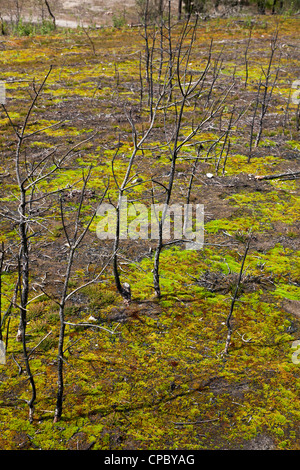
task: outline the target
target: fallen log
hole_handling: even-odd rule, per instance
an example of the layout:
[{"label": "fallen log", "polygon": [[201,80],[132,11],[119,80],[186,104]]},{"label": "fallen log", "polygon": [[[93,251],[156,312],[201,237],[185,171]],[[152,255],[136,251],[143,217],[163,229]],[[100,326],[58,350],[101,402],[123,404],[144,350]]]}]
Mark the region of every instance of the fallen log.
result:
[{"label": "fallen log", "polygon": [[262,176],[259,175],[255,176],[255,179],[260,180],[267,180],[285,178],[290,179],[299,177],[300,175],[300,171],[294,171],[296,172],[291,172],[274,175],[270,175]]}]

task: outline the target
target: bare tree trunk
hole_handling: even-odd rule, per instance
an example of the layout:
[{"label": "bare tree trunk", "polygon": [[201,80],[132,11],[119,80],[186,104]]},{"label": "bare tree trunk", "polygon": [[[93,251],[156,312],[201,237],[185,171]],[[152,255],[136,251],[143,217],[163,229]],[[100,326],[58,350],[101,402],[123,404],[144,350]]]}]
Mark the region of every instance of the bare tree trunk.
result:
[{"label": "bare tree trunk", "polygon": [[[35,133],[26,133],[29,120],[38,99],[51,72],[52,68],[51,66],[48,72],[38,89],[32,87],[35,95],[30,105],[20,131],[16,127],[12,122],[9,114],[3,104],[2,106],[16,135],[17,141],[17,145],[15,159],[15,177],[19,193],[18,197],[19,203],[16,211],[6,209],[2,215],[16,224],[19,230],[20,247],[18,255],[18,281],[16,287],[16,291],[11,304],[18,307],[20,312],[20,321],[16,339],[22,342],[24,359],[29,382],[31,386],[31,398],[27,401],[29,408],[29,421],[33,420],[34,405],[36,398],[36,388],[34,378],[30,366],[26,343],[27,310],[29,302],[30,286],[30,240],[33,234],[29,232],[29,226],[36,234],[36,229],[33,224],[41,225],[39,219],[44,216],[33,216],[34,208],[38,206],[40,208],[42,203],[56,191],[39,195],[34,194],[40,182],[52,177],[62,166],[69,156],[82,142],[75,145],[60,158],[54,159],[52,155],[56,152],[56,148],[50,150],[37,162],[28,160],[28,155],[26,155],[26,147],[23,152],[23,143]],[[84,141],[91,140],[92,136]]]},{"label": "bare tree trunk", "polygon": [[160,18],[161,17],[162,17],[163,12],[164,8],[164,0],[156,0],[156,4],[157,12]]},{"label": "bare tree trunk", "polygon": [[248,74],[249,74],[248,70],[249,66],[248,53],[251,41],[253,27],[252,23],[249,30],[249,35],[245,51],[244,55],[245,61],[245,80],[244,84],[245,88],[247,87],[248,79]]},{"label": "bare tree trunk", "polygon": [[[155,293],[157,297],[161,296],[159,268],[160,258],[161,253],[164,246],[163,237],[163,227],[170,202],[175,178],[176,166],[178,156],[182,148],[192,140],[203,127],[207,123],[213,119],[222,107],[224,101],[230,91],[231,87],[229,87],[221,99],[212,105],[210,109],[206,111],[197,125],[191,124],[191,133],[182,140],[180,134],[184,121],[185,105],[193,100],[198,101],[200,95],[199,88],[202,89],[202,83],[206,76],[210,63],[211,56],[209,55],[205,69],[196,81],[192,83],[192,76],[188,76],[188,66],[192,49],[195,39],[197,23],[197,18],[195,23],[189,30],[189,19],[184,25],[177,49],[177,58],[174,58],[174,74],[177,78],[176,87],[180,97],[176,97],[176,104],[173,103],[175,117],[173,116],[175,123],[171,139],[168,145],[170,149],[171,155],[170,171],[167,186],[163,185],[165,192],[164,208],[160,219],[158,222],[158,240],[155,252],[153,271],[153,281]],[[183,48],[184,42],[191,31],[190,41],[184,52]],[[168,103],[165,109],[166,116],[169,112],[170,104]],[[210,93],[213,93],[211,88]]]},{"label": "bare tree trunk", "polygon": [[132,179],[131,175],[133,166],[140,151],[142,153],[143,145],[147,140],[152,131],[159,106],[165,96],[165,92],[167,85],[165,85],[159,93],[155,103],[154,103],[153,99],[150,106],[151,119],[147,129],[142,132],[142,136],[139,138],[133,119],[130,113],[127,113],[127,117],[132,129],[133,150],[130,157],[124,177],[121,183],[119,185],[114,169],[114,161],[117,156],[117,151],[112,161],[112,171],[114,179],[118,189],[118,200],[116,208],[116,226],[114,246],[113,263],[113,270],[116,287],[119,293],[127,304],[131,301],[131,291],[130,286],[126,283],[122,284],[120,278],[118,266],[118,253],[120,244],[121,218],[122,202],[124,194],[130,189],[130,183]]},{"label": "bare tree trunk", "polygon": [[[87,233],[90,226],[97,212],[97,208],[93,213],[84,229],[79,234],[79,225],[86,186],[90,177],[91,168],[86,176],[83,176],[83,183],[80,198],[80,202],[77,211],[74,226],[74,232],[72,237],[68,232],[65,221],[62,198],[60,198],[60,205],[61,219],[65,236],[67,241],[67,245],[69,249],[67,265],[66,271],[64,277],[64,283],[62,292],[59,302],[58,300],[59,307],[60,329],[59,333],[58,352],[57,377],[58,383],[56,406],[54,416],[54,422],[58,422],[61,418],[63,409],[64,385],[63,369],[64,357],[65,320],[65,307],[67,302],[76,292],[97,280],[103,272],[106,266],[102,269],[100,273],[91,280],[83,284],[69,293],[68,292],[69,281],[71,277],[74,258],[75,254]],[[100,203],[101,204],[107,192],[107,187],[102,196]]]},{"label": "bare tree trunk", "polygon": [[232,299],[230,310],[226,320],[227,332],[226,344],[225,345],[224,354],[228,354],[232,333],[231,319],[233,312],[235,303],[237,299],[243,272],[245,262],[250,246],[250,245],[252,238],[252,233],[251,233],[248,238],[240,270],[239,275],[236,286],[233,298]]},{"label": "bare tree trunk", "polygon": [[70,280],[71,271],[74,255],[75,250],[73,246],[70,247],[67,269],[65,275],[63,291],[59,307],[60,329],[59,333],[58,356],[57,370],[58,370],[57,380],[58,384],[57,396],[55,412],[54,417],[54,422],[58,422],[61,418],[63,406],[64,383],[63,376],[64,347],[65,327],[65,305],[67,293],[69,278]]},{"label": "bare tree trunk", "polygon": [[299,131],[300,129],[300,103],[299,101],[297,108],[295,115],[296,115],[296,130]]},{"label": "bare tree trunk", "polygon": [[[26,137],[25,134],[29,119],[34,106],[42,90],[51,71],[51,67],[40,87],[36,92],[35,96],[29,108],[22,127],[20,133],[13,127],[17,137],[17,146],[15,160],[15,172],[20,194],[19,195],[20,201],[18,209],[19,218],[17,220],[19,230],[20,242],[20,248],[18,261],[19,271],[19,281],[20,302],[19,306],[20,314],[20,321],[17,336],[17,340],[22,342],[24,359],[26,367],[26,370],[31,387],[31,399],[27,401],[29,408],[29,419],[32,423],[34,410],[34,403],[36,399],[36,391],[35,382],[30,367],[26,344],[26,335],[27,311],[29,291],[29,276],[30,272],[29,261],[29,243],[28,226],[27,207],[28,203],[27,198],[29,174],[22,175],[21,152],[23,142]],[[7,115],[6,107],[3,106]]]},{"label": "bare tree trunk", "polygon": [[3,338],[2,333],[2,276],[3,268],[5,253],[4,247],[4,243],[2,240],[1,245],[0,266],[0,340],[1,342]]},{"label": "bare tree trunk", "polygon": [[275,77],[273,83],[270,84],[271,74],[271,69],[274,57],[275,52],[277,48],[276,44],[278,39],[278,30],[275,35],[271,42],[271,53],[267,70],[264,74],[266,78],[264,84],[262,85],[264,89],[262,99],[261,106],[261,110],[259,122],[259,127],[257,135],[255,142],[255,147],[257,147],[260,141],[262,133],[265,115],[266,115],[270,101],[272,96],[273,90],[277,81],[278,76],[279,72],[279,67],[277,67]]},{"label": "bare tree trunk", "polygon": [[52,12],[48,1],[46,0],[45,1],[45,3],[48,10],[50,16],[51,16],[54,28],[55,30],[56,28],[56,21],[55,17]]},{"label": "bare tree trunk", "polygon": [[163,212],[161,218],[158,223],[158,243],[156,249],[154,258],[153,277],[154,289],[157,297],[161,296],[159,269],[160,256],[163,246],[163,226],[165,221],[167,209],[170,202],[172,190],[174,182],[176,165],[178,150],[177,146],[182,117],[186,101],[186,97],[183,97],[183,99],[178,119],[177,127],[173,147],[173,152],[172,156],[171,167],[166,195]]},{"label": "bare tree trunk", "polygon": [[275,10],[276,5],[277,1],[278,0],[273,0],[272,7],[272,15],[274,15],[276,11]]},{"label": "bare tree trunk", "polygon": [[178,0],[178,20],[181,20],[182,12],[182,0]]},{"label": "bare tree trunk", "polygon": [[259,104],[259,100],[261,87],[261,79],[260,79],[257,92],[256,95],[256,99],[255,101],[253,114],[251,122],[250,131],[249,147],[249,151],[247,163],[251,163],[250,162],[252,155],[253,140],[254,130],[254,126],[256,121],[256,117]]}]

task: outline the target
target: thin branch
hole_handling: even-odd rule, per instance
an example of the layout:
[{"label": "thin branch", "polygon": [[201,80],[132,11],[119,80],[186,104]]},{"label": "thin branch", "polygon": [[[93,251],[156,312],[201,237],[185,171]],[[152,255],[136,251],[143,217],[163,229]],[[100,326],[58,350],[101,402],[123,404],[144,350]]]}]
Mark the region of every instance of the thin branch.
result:
[{"label": "thin branch", "polygon": [[49,333],[45,335],[33,349],[29,352],[28,353],[28,359],[30,356],[38,347],[51,333],[52,335],[52,331],[49,332]]},{"label": "thin branch", "polygon": [[66,322],[65,320],[64,324],[67,325],[69,325],[77,327],[88,327],[101,329],[111,334],[115,334],[115,330],[116,330],[118,326],[118,324],[114,330],[110,330],[106,328],[96,324],[86,323],[87,322],[81,323],[76,323]]},{"label": "thin branch", "polygon": [[[49,177],[53,174],[59,169],[61,168],[62,164],[73,151],[78,147],[93,139],[97,133],[96,133],[86,139],[83,140],[76,144],[71,148],[57,161],[53,161],[55,167],[43,175],[37,178],[32,182],[27,185],[25,189],[26,190],[30,189],[32,186]],[[28,178],[26,176],[25,182]]]},{"label": "thin branch", "polygon": [[109,258],[100,272],[96,277],[89,281],[83,284],[76,288],[68,294],[65,298],[65,302],[66,302],[75,294],[79,291],[88,286],[94,283],[96,283],[103,273],[110,262],[113,258],[114,256],[114,252]]},{"label": "thin branch", "polygon": [[19,136],[20,140],[24,138],[24,134],[27,126],[28,121],[34,106],[50,74],[52,70],[53,66],[51,65],[39,88],[36,92],[36,94],[28,110],[22,127],[21,132]]}]

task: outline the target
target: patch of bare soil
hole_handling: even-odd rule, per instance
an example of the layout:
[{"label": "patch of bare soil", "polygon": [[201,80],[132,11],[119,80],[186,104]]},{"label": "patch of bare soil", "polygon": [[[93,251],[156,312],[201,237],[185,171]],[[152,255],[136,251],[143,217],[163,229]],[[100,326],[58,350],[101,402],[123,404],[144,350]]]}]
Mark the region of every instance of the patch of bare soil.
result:
[{"label": "patch of bare soil", "polygon": [[250,440],[243,446],[243,450],[274,450],[275,446],[274,442],[269,436],[262,434]]},{"label": "patch of bare soil", "polygon": [[299,318],[300,318],[300,301],[289,299],[284,299],[282,303],[282,306],[285,311],[294,315]]},{"label": "patch of bare soil", "polygon": [[[48,1],[51,13],[55,18],[56,25],[62,27],[76,28],[78,26],[94,26],[98,27],[105,26],[111,26],[115,22],[119,21],[130,24],[138,23],[138,14],[135,0],[126,0],[121,2],[118,0],[109,0],[108,2],[103,0],[86,0],[82,1],[76,0],[59,0],[57,1]],[[28,0],[25,2],[17,2],[9,0],[0,3],[2,18],[9,21],[15,21],[20,17],[25,20],[38,22],[43,19],[53,19],[50,14],[44,3],[37,0]]]},{"label": "patch of bare soil", "polygon": [[136,11],[136,4],[135,0],[125,0],[123,3],[118,0],[110,0],[109,2],[102,0],[88,0],[84,1],[74,0],[69,1],[60,1],[55,4],[55,11],[57,15],[58,24],[63,26],[65,21],[71,27],[74,23],[81,24],[87,24],[99,26],[111,25],[114,16],[119,19],[124,18],[126,23],[133,23],[137,21],[138,17]]}]

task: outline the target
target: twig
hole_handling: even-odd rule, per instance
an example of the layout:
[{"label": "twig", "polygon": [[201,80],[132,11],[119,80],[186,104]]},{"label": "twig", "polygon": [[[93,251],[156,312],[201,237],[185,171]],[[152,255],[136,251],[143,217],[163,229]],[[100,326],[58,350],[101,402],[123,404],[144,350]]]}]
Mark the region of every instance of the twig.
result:
[{"label": "twig", "polygon": [[82,28],[88,39],[92,47],[94,55],[96,55],[96,52],[94,44],[91,38],[86,29],[82,26]]},{"label": "twig", "polygon": [[84,322],[85,323],[76,323],[66,322],[65,320],[64,324],[67,325],[69,325],[79,327],[93,327],[101,329],[108,332],[112,334],[115,334],[115,331],[117,327],[113,330],[110,330],[106,328],[99,325],[92,324]]},{"label": "twig", "polygon": [[12,357],[17,366],[19,370],[19,374],[20,376],[22,372],[22,368],[16,360],[13,354],[12,353]]},{"label": "twig", "polygon": [[46,335],[42,338],[42,339],[28,354],[28,359],[30,356],[38,347],[51,333],[52,335],[52,331],[51,331]]},{"label": "twig", "polygon": [[171,422],[175,425],[182,425],[180,426],[189,425],[196,425],[204,423],[211,422],[218,420],[219,420],[219,418],[215,418],[213,419],[205,420],[190,422]]}]

